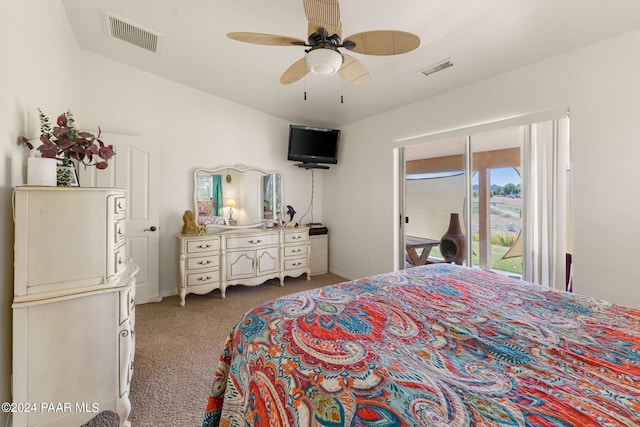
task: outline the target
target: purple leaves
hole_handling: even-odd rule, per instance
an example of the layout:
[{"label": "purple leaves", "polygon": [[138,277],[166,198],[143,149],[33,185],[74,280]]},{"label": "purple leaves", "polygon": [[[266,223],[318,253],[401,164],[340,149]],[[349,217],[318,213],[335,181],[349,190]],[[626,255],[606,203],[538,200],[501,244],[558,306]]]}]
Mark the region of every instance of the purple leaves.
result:
[{"label": "purple leaves", "polygon": [[18,140],[18,144],[21,145],[26,145],[29,149],[33,149],[34,148],[30,141],[26,137],[22,136],[20,136]]},{"label": "purple leaves", "polygon": [[63,113],[57,118],[57,122],[58,126],[62,127],[66,127],[67,125],[67,117],[66,113]]},{"label": "purple leaves", "polygon": [[[94,166],[99,169],[106,169],[108,165],[108,160],[115,155],[112,145],[105,145],[100,138],[101,132],[100,127],[97,137],[90,132],[78,131],[75,127],[72,113],[68,111],[58,116],[55,126],[51,129],[48,117],[39,110],[41,134],[40,139],[41,145],[36,148],[44,158],[57,158],[63,160],[70,160],[74,159],[87,166]],[[20,135],[18,143],[26,146],[30,149],[35,148],[28,138]]]}]

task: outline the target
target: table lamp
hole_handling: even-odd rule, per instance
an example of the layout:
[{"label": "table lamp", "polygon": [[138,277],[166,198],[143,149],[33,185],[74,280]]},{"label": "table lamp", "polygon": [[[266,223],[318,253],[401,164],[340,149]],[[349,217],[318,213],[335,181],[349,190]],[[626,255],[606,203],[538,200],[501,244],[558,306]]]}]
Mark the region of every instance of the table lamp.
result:
[{"label": "table lamp", "polygon": [[232,208],[236,206],[236,203],[234,199],[228,199],[225,204],[225,206],[229,208],[229,221],[233,221],[233,216],[232,218],[233,213],[233,209]]}]

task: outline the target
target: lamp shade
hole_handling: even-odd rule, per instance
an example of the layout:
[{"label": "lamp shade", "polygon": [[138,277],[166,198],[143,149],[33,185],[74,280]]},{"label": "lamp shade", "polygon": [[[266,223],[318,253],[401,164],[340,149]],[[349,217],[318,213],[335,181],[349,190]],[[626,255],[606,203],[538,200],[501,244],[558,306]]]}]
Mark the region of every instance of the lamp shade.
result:
[{"label": "lamp shade", "polygon": [[235,207],[236,205],[235,199],[229,199],[225,202],[225,206],[228,207]]},{"label": "lamp shade", "polygon": [[339,70],[343,62],[343,57],[338,51],[330,48],[317,48],[309,51],[306,56],[306,65],[314,74],[323,75],[333,75]]}]

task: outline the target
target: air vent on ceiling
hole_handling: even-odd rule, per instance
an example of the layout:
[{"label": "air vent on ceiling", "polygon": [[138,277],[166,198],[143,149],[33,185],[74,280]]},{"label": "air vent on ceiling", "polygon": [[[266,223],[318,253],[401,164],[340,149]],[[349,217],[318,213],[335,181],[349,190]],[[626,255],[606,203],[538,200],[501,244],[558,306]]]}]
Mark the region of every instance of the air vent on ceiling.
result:
[{"label": "air vent on ceiling", "polygon": [[423,69],[419,71],[426,76],[441,71],[445,69],[453,66],[453,64],[450,60],[446,60],[444,61],[439,63],[435,65]]},{"label": "air vent on ceiling", "polygon": [[161,35],[138,25],[121,18],[108,12],[104,12],[106,20],[108,34],[112,37],[134,45],[154,53],[159,53],[159,43]]}]

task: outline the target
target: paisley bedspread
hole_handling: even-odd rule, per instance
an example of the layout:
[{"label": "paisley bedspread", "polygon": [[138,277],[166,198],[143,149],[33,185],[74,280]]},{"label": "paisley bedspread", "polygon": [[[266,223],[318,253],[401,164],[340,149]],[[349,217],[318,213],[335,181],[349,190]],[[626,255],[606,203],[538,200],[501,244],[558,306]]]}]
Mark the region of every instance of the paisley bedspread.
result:
[{"label": "paisley bedspread", "polygon": [[202,426],[593,426],[640,426],[640,311],[588,297],[563,292],[479,270],[446,264],[437,264],[356,280],[286,296],[256,307],[241,318],[226,343],[216,373]]}]

